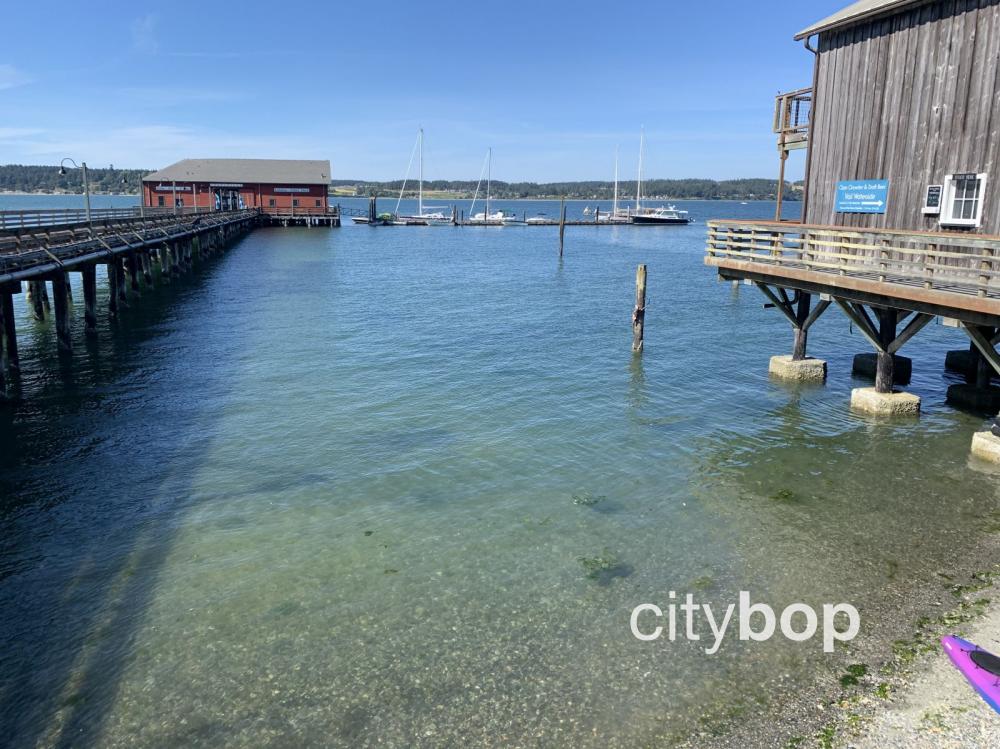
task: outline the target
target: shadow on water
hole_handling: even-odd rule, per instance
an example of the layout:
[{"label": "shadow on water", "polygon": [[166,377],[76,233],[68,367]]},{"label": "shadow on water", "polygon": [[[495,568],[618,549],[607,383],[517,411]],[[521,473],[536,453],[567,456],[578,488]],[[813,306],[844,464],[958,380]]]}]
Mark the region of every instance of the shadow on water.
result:
[{"label": "shadow on water", "polygon": [[[198,367],[198,382],[183,374],[184,364],[171,356],[207,357],[185,340],[202,315],[217,314],[205,300],[230,256],[199,261],[193,274],[145,289],[115,325],[103,320],[98,340],[81,341],[82,313],[77,300],[74,355],[57,354],[49,323],[30,328],[22,317],[22,400],[0,411],[0,533],[5,541],[0,552],[0,605],[5,620],[0,635],[0,732],[8,746],[89,746],[97,742],[123,676],[182,515],[192,506],[194,471],[213,440],[197,424],[204,416],[198,390],[227,393],[225,352],[212,351],[212,366]],[[181,392],[189,384],[195,392]],[[187,466],[185,473],[171,466]]]}]

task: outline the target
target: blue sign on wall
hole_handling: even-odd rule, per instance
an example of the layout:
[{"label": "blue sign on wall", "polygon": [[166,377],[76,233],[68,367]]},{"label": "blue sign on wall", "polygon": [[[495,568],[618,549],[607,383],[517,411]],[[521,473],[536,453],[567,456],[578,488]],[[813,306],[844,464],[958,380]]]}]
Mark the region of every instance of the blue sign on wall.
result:
[{"label": "blue sign on wall", "polygon": [[837,186],[835,211],[842,213],[868,213],[885,214],[889,184],[889,180],[858,180],[856,181],[838,181]]}]

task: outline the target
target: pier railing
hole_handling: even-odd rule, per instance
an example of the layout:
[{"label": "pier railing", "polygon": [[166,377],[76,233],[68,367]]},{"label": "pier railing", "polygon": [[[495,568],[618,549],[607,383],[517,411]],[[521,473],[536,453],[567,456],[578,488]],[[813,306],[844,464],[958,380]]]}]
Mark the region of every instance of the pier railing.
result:
[{"label": "pier railing", "polygon": [[[58,209],[37,209],[0,211],[0,231],[19,231],[27,229],[87,223],[87,214],[85,208],[60,208]],[[148,207],[131,206],[118,208],[92,209],[90,215],[92,223],[101,223],[126,219],[137,219],[144,216],[149,218],[165,216],[215,213],[214,209],[203,207]]]},{"label": "pier railing", "polygon": [[708,221],[707,265],[745,267],[750,264],[853,277],[877,282],[965,294],[1000,299],[1000,236],[977,235],[954,232],[920,232],[886,229],[854,229],[845,227],[754,221],[718,221]]}]

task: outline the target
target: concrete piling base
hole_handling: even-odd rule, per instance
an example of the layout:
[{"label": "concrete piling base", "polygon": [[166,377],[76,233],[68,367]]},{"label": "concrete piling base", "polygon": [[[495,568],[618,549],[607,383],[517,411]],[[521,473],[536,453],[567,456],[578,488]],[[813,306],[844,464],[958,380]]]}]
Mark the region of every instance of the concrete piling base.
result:
[{"label": "concrete piling base", "polygon": [[[852,371],[854,375],[874,380],[876,376],[878,355],[874,353],[861,353],[854,357]],[[893,355],[893,378],[894,384],[905,386],[910,383],[912,376],[912,360],[906,356]]]},{"label": "concrete piling base", "polygon": [[873,388],[857,388],[852,391],[851,409],[871,415],[884,416],[915,416],[919,414],[921,401],[919,397],[909,393],[898,391],[890,393],[879,393]]},{"label": "concrete piling base", "polygon": [[1000,437],[987,431],[977,433],[973,436],[972,445],[972,452],[976,457],[996,463],[1000,464]]},{"label": "concrete piling base", "polygon": [[951,405],[977,412],[991,414],[1000,412],[1000,387],[992,386],[985,388],[980,388],[970,384],[956,384],[949,387],[947,393],[947,402]]},{"label": "concrete piling base", "polygon": [[807,358],[800,360],[793,360],[791,355],[781,355],[770,358],[769,371],[770,376],[784,380],[798,382],[824,382],[827,375],[827,362],[821,359]]}]

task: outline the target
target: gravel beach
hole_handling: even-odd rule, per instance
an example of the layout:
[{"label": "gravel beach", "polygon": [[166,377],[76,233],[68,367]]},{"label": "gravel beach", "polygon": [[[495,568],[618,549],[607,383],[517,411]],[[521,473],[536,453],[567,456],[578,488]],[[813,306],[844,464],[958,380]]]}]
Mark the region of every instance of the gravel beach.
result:
[{"label": "gravel beach", "polygon": [[[877,712],[856,739],[848,741],[845,745],[862,749],[887,748],[925,749],[948,747],[1000,747],[1000,716],[983,701],[949,660],[942,649],[926,656],[912,676],[910,684]],[[1000,606],[994,605],[984,616],[966,626],[968,639],[993,652],[1000,652]],[[989,592],[995,596],[1000,590],[995,586]]]}]

